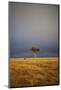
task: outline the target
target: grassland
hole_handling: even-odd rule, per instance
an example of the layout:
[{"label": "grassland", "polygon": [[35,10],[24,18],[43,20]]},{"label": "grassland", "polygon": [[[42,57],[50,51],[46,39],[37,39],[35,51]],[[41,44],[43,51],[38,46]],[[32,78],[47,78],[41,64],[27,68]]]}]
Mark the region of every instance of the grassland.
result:
[{"label": "grassland", "polygon": [[54,85],[58,84],[58,58],[56,57],[47,57],[45,58],[24,58],[26,59],[22,58],[10,58],[9,65],[10,74],[9,72],[10,75],[10,87],[18,87],[29,86],[33,86],[48,85]]}]

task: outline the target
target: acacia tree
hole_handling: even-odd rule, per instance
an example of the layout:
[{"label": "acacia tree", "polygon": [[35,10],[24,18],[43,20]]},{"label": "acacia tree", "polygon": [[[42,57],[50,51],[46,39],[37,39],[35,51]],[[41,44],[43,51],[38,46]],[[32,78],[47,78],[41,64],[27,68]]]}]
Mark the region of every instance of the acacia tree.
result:
[{"label": "acacia tree", "polygon": [[41,50],[38,48],[32,47],[31,50],[33,53],[34,57],[38,57],[37,56],[36,52],[39,52]]}]

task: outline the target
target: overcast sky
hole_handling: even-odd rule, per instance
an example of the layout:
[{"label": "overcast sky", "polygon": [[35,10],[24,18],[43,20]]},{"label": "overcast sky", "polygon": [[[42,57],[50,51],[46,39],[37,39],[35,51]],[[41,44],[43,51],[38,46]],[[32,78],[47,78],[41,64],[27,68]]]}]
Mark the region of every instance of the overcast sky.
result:
[{"label": "overcast sky", "polygon": [[33,46],[40,48],[46,51],[46,53],[43,53],[42,56],[57,56],[58,54],[58,5],[51,5],[35,4],[19,3],[11,2],[13,3],[9,3],[9,30],[10,46],[10,57],[16,56],[19,57],[26,57],[31,54],[27,53],[28,54],[21,52],[23,53],[18,53],[17,50],[27,50],[31,48]]}]

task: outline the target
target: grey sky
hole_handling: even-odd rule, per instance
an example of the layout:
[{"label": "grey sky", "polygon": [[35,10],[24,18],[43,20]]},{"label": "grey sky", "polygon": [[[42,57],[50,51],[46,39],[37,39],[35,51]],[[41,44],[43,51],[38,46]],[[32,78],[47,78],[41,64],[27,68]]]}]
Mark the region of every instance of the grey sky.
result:
[{"label": "grey sky", "polygon": [[[15,2],[17,3],[11,2],[13,3],[9,3],[9,25],[10,41],[10,50],[11,56],[14,56],[15,51],[18,54],[16,51],[16,50],[21,49],[19,50],[24,49],[29,49],[33,46],[35,46],[41,48],[45,50],[51,50],[53,53],[55,50],[56,56],[58,52],[58,5],[51,5],[35,4],[19,3]],[[21,55],[20,56],[21,58]]]}]

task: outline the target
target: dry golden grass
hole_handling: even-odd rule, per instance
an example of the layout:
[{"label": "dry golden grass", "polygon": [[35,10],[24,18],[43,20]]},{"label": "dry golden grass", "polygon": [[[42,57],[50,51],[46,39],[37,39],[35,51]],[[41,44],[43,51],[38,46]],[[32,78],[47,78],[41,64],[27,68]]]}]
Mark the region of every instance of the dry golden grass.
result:
[{"label": "dry golden grass", "polygon": [[58,84],[58,58],[56,57],[48,57],[44,58],[24,58],[26,59],[22,58],[11,58],[9,62],[10,77],[10,87],[17,87],[30,86],[34,86],[47,85],[51,85]]}]

